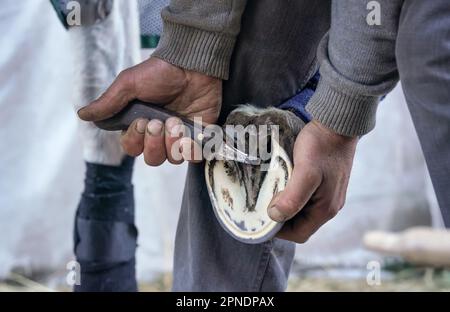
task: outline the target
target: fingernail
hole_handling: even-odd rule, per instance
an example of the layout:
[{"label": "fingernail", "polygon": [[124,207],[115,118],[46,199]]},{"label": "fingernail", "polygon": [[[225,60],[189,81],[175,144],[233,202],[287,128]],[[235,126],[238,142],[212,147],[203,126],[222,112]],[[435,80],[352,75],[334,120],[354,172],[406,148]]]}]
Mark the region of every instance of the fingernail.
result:
[{"label": "fingernail", "polygon": [[285,221],[286,220],[286,216],[281,212],[280,211],[276,206],[273,206],[269,208],[268,213],[269,216],[273,221],[280,222],[280,223]]},{"label": "fingernail", "polygon": [[140,134],[144,134],[145,132],[145,130],[147,126],[147,121],[143,119],[142,119],[138,120],[138,121],[136,125],[136,131]]},{"label": "fingernail", "polygon": [[148,123],[147,128],[147,130],[150,135],[155,136],[160,136],[163,128],[162,122],[158,120],[152,120]]},{"label": "fingernail", "polygon": [[85,108],[82,108],[78,110],[77,113],[78,117],[83,120],[85,119],[83,118],[86,118],[84,111],[85,111]]},{"label": "fingernail", "polygon": [[170,118],[166,121],[167,129],[168,133],[173,137],[179,137],[182,132],[182,123],[180,119],[175,117],[174,118]]}]

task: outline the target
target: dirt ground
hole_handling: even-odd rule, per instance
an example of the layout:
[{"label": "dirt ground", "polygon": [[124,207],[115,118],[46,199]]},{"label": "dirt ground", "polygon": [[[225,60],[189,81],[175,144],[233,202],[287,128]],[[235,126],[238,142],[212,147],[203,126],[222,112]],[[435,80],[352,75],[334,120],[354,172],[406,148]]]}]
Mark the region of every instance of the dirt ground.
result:
[{"label": "dirt ground", "polygon": [[[297,275],[291,278],[289,282],[288,291],[295,292],[336,291],[352,292],[357,291],[375,292],[382,291],[441,291],[450,292],[450,270],[426,268],[406,267],[383,271],[383,277],[380,285],[369,286],[365,279],[361,278],[348,278],[312,277],[307,273],[301,277]],[[0,292],[27,292],[70,291],[69,287],[57,287],[55,289],[45,286],[43,282],[39,282],[16,273],[11,275],[8,279],[0,283]],[[165,274],[151,283],[140,284],[140,290],[143,292],[149,292],[170,291],[171,279],[171,274]]]},{"label": "dirt ground", "polygon": [[[359,278],[357,279],[353,278],[339,279],[327,277],[292,277],[290,279],[287,291],[292,292],[318,292],[322,291],[329,292],[356,292],[360,291],[369,292],[402,292],[439,291],[450,292],[450,270],[444,270],[428,268],[408,268],[392,272],[385,272],[392,276],[386,278],[382,278],[380,285],[369,286],[366,279]],[[151,284],[144,284],[140,286],[140,290],[144,292],[170,291],[171,275],[165,275]]]}]

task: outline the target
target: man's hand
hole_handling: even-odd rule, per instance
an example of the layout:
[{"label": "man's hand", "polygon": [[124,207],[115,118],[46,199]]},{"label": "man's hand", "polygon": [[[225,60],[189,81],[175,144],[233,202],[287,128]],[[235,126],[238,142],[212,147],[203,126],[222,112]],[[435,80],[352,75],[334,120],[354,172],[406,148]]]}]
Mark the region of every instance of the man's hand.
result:
[{"label": "man's hand", "polygon": [[294,167],[292,176],[285,190],[276,195],[269,206],[268,213],[273,220],[279,222],[287,221],[277,237],[299,243],[303,243],[324,224],[335,216],[344,205],[348,183],[358,138],[345,137],[334,133],[316,121],[312,121],[301,131],[296,141],[294,149]]},{"label": "man's hand", "polygon": [[[97,121],[109,118],[119,112],[130,102],[135,99],[160,104],[167,109],[188,117],[201,116],[204,123],[215,123],[220,113],[222,97],[222,81],[199,73],[182,69],[157,58],[151,58],[146,61],[122,72],[104,94],[98,99],[79,111],[78,114],[81,119],[87,121]],[[122,136],[121,142],[125,152],[131,156],[137,156],[143,153],[147,165],[156,166],[161,164],[167,159],[174,164],[180,164],[184,159],[174,159],[171,151],[179,148],[178,144],[186,144],[190,143],[179,139],[178,134],[181,122],[178,118],[169,118],[164,125],[158,120],[137,119]]]}]

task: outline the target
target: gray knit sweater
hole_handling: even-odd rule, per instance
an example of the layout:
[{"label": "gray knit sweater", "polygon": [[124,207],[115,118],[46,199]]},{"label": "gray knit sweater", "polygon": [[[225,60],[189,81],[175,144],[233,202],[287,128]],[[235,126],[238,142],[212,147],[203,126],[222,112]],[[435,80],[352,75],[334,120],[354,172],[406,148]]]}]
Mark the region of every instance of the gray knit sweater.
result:
[{"label": "gray knit sweater", "polygon": [[[321,78],[317,91],[309,103],[307,108],[314,118],[337,133],[348,136],[359,136],[368,133],[375,125],[376,110],[380,97],[388,93],[396,85],[398,78],[395,57],[395,44],[399,18],[404,0],[333,0],[331,30],[323,39],[318,50]],[[160,43],[154,55],[180,67],[201,72],[218,78],[227,79],[232,52],[240,29],[240,20],[246,4],[246,0],[215,0],[211,1],[193,0],[172,0],[169,6],[163,10],[164,32]],[[380,23],[368,23],[367,16],[375,14],[374,22],[376,18],[377,2],[381,10]]]}]

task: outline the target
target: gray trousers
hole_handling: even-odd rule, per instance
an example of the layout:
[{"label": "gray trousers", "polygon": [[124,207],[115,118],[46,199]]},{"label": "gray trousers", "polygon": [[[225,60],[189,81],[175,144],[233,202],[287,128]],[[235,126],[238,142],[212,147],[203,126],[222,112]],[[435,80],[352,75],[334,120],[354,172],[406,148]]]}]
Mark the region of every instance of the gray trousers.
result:
[{"label": "gray trousers", "polygon": [[[174,291],[281,291],[285,289],[296,245],[278,239],[259,245],[245,245],[235,240],[222,230],[213,213],[204,182],[203,165],[190,165],[185,190],[176,238],[174,266]],[[398,66],[408,104],[419,136],[446,225],[450,226],[450,8],[448,0],[406,0],[402,12],[397,47]],[[251,102],[261,106],[279,104],[282,99],[293,95],[315,71],[316,67],[311,53],[317,45],[316,39],[308,31],[324,33],[328,26],[329,12],[326,7],[315,7],[319,1],[309,2],[308,16],[315,16],[314,20],[305,16],[290,20],[291,14],[299,14],[291,7],[294,2],[285,2],[275,10],[262,10],[279,1],[252,1],[244,16],[243,28],[233,60],[231,78],[225,85],[224,94],[225,105],[222,120],[235,104]],[[265,46],[259,46],[260,40],[263,36]],[[264,27],[272,28],[264,36]],[[277,64],[281,58],[284,63]]]},{"label": "gray trousers", "polygon": [[418,134],[446,227],[450,227],[450,4],[448,0],[435,0],[431,1],[415,0],[406,0],[403,6],[400,20],[396,52],[398,68],[405,95],[416,130]]},{"label": "gray trousers", "polygon": [[[293,1],[249,0],[243,17],[241,30],[233,57],[229,81],[225,82],[223,94],[224,100],[221,122],[236,105],[248,103],[263,107],[280,104],[297,93],[317,71],[315,54],[319,41],[329,28],[330,14],[330,2],[302,0]],[[204,164],[189,165],[189,167],[177,232],[175,246],[173,291],[285,291],[296,244],[277,239],[258,245],[250,245],[238,242],[223,230],[214,215],[207,192],[204,176]]]}]

